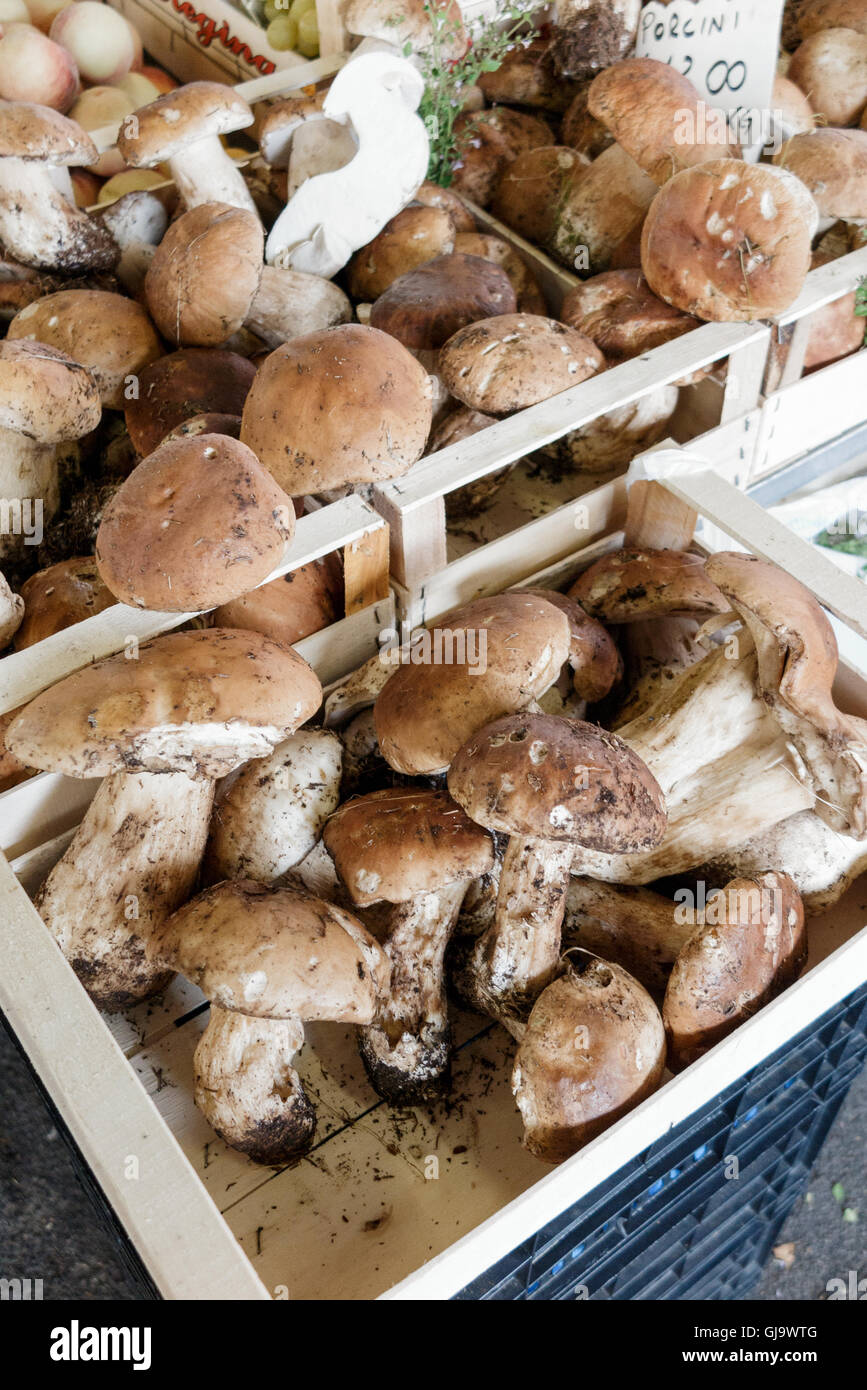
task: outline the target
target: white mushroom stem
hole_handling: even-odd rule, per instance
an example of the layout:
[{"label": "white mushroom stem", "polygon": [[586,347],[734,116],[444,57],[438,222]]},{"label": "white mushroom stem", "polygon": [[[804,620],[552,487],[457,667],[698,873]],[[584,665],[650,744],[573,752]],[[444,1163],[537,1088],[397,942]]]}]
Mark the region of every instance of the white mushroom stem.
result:
[{"label": "white mushroom stem", "polygon": [[38,893],[35,906],[95,1003],[111,1011],[125,1007],[163,988],[173,973],[146,959],[146,948],[156,928],[190,896],[204,848],[215,784],[205,779],[194,780],[181,773],[115,773],[103,780],[71,844]]},{"label": "white mushroom stem", "polygon": [[38,544],[42,538],[42,527],[55,514],[59,501],[59,483],[57,461],[57,445],[40,443],[16,431],[0,427],[0,496],[9,515],[0,516],[0,557],[17,553],[25,543]]},{"label": "white mushroom stem", "polygon": [[229,1144],[259,1162],[281,1162],[308,1147],[315,1129],[315,1113],[292,1063],[304,1040],[304,1027],[300,1020],[256,1018],[211,1005],[209,1022],[196,1048],[194,1059],[195,1102],[211,1126]]},{"label": "white mushroom stem", "polygon": [[699,923],[700,918],[662,895],[643,888],[603,883],[573,876],[567,893],[562,935],[563,950],[580,948],[619,964],[653,993],[662,993],[672,966],[682,948]]},{"label": "white mushroom stem", "polygon": [[8,254],[24,265],[73,273],[93,268],[109,269],[116,258],[116,248],[110,235],[100,224],[70,202],[56,186],[49,165],[6,156],[0,160],[0,241]]},{"label": "white mushroom stem", "polygon": [[265,266],[245,321],[246,326],[269,346],[274,347],[295,337],[352,321],[353,311],[349,299],[337,285],[319,276]]},{"label": "white mushroom stem", "polygon": [[24,614],[24,601],[21,596],[13,592],[4,576],[0,573],[0,649],[6,646],[11,640],[23,620]]},{"label": "white mushroom stem", "polygon": [[474,944],[467,965],[460,972],[461,990],[469,1002],[509,1026],[523,1023],[537,996],[555,975],[560,955],[561,930],[574,850],[571,844],[512,836],[508,843],[503,862],[493,924]]},{"label": "white mushroom stem", "polygon": [[257,208],[240,171],[226,153],[218,136],[212,135],[198,140],[182,149],[168,160],[171,173],[184,205],[189,208],[212,202],[226,203],[246,210],[258,217]]},{"label": "white mushroom stem", "polygon": [[396,1103],[413,1103],[437,1086],[447,1072],[450,1048],[450,1034],[444,982],[444,956],[451,933],[457,921],[468,884],[462,881],[416,897],[393,908],[383,946],[391,968],[389,987],[374,1024],[360,1028],[360,1051],[376,1091]]}]

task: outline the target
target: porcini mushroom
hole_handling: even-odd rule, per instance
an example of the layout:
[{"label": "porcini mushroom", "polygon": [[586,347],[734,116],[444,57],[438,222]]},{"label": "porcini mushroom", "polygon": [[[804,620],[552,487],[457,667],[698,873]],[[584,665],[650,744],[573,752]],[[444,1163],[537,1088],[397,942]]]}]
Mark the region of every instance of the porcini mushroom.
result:
[{"label": "porcini mushroom", "polygon": [[245,325],[271,348],[296,336],[348,321],[352,316],[352,305],[339,287],[320,277],[263,265],[264,234],[259,219],[243,209],[223,203],[206,203],[190,209],[174,221],[151,258],[144,285],[148,307],[163,337],[177,345],[218,347]]},{"label": "porcini mushroom", "polygon": [[867,131],[824,127],[788,139],[774,157],[774,163],[797,176],[812,194],[822,218],[831,223],[837,220],[858,224],[867,223]]},{"label": "porcini mushroom", "polygon": [[375,301],[397,279],[426,262],[451,253],[455,248],[455,226],[447,210],[422,204],[412,204],[396,214],[373,239],[354,254],[347,268],[347,287],[355,300]]},{"label": "porcini mushroom", "polygon": [[115,602],[114,596],[100,579],[94,557],[72,558],[47,567],[30,576],[22,585],[21,594],[25,610],[23,620],[14,638],[15,650],[21,650],[103,610]]},{"label": "porcini mushroom", "polygon": [[506,166],[498,179],[491,201],[492,212],[500,221],[526,239],[541,246],[547,245],[553,235],[559,210],[564,198],[590,164],[590,158],[573,149],[555,145],[541,145],[521,153]]},{"label": "porcini mushroom", "polygon": [[677,338],[699,326],[699,320],[669,305],[652,292],[640,271],[625,269],[596,275],[568,292],[562,303],[559,316],[562,321],[595,342],[609,364],[614,365],[631,359]]},{"label": "porcini mushroom", "polygon": [[407,45],[413,53],[426,53],[436,44],[437,51],[447,62],[459,59],[467,50],[469,38],[464,26],[461,8],[457,0],[402,0],[400,11],[395,11],[389,0],[349,0],[343,17],[348,33],[394,45],[401,51],[406,51]]},{"label": "porcini mushroom", "polygon": [[199,895],[164,923],[151,948],[156,962],[180,970],[211,998],[211,1017],[195,1051],[195,1101],[210,1124],[227,1143],[260,1163],[281,1164],[309,1149],[316,1125],[316,1112],[294,1067],[295,1058],[304,1041],[304,1023],[315,1021],[370,1023],[387,976],[387,961],[380,947],[351,914],[304,891],[243,881],[221,883]]},{"label": "porcini mushroom", "polygon": [[665,1034],[660,1014],[646,990],[619,965],[592,957],[576,962],[572,957],[563,974],[542,992],[532,1011],[517,1052],[512,1075],[512,1087],[524,1124],[524,1147],[545,1162],[561,1163],[658,1089],[665,1069]]},{"label": "porcini mushroom", "polygon": [[437,366],[437,352],[460,329],[470,324],[496,316],[514,314],[517,302],[514,290],[504,270],[479,256],[454,253],[437,257],[397,278],[376,300],[370,313],[370,326],[393,336],[432,370]]},{"label": "porcini mushroom", "polygon": [[138,110],[124,122],[118,133],[117,146],[126,164],[135,168],[167,164],[185,207],[194,207],[202,203],[219,202],[231,204],[257,215],[255,205],[240,172],[224,150],[218,137],[249,127],[254,121],[252,110],[231,86],[209,81],[196,81],[167,92]]},{"label": "porcini mushroom", "polygon": [[226,435],[207,433],[164,442],[126,477],[105,508],[96,539],[96,558],[101,578],[118,600],[134,607],[163,611],[188,612],[213,608],[237,598],[266,579],[277,566],[294,534],[295,516],[293,504],[247,446]]},{"label": "porcini mushroom", "polygon": [[[0,496],[12,505],[28,505],[42,510],[30,520],[43,524],[53,516],[59,501],[57,454],[60,443],[77,440],[97,427],[102,413],[96,382],[87,370],[61,352],[41,343],[8,339],[0,343]],[[19,526],[19,534],[0,535],[0,555],[14,554],[25,542],[24,526]]]},{"label": "porcini mushroom", "polygon": [[323,839],[352,903],[361,908],[382,900],[393,905],[383,943],[391,974],[374,1022],[360,1031],[361,1056],[375,1090],[394,1104],[414,1104],[440,1089],[448,1074],[450,1037],[443,971],[445,951],[469,882],[490,870],[495,856],[490,835],[471,821],[445,792],[401,788],[374,792],[345,803],[327,822]]},{"label": "porcini mushroom", "polygon": [[349,324],[296,338],[271,352],[259,369],[243,410],[241,438],[292,497],[401,475],[421,456],[430,429],[432,389],[429,376],[396,339],[371,327]]},{"label": "porcini mushroom", "polygon": [[86,166],[96,163],[97,151],[90,138],[77,123],[46,107],[20,102],[1,102],[0,107],[0,241],[7,252],[22,264],[70,274],[111,269],[119,257],[119,248],[106,228],[64,196],[55,185],[53,170],[65,171],[69,165]]},{"label": "porcini mushroom", "polygon": [[647,888],[600,882],[574,875],[567,890],[562,932],[563,952],[575,949],[597,955],[628,970],[652,995],[663,996],[674,961],[696,928],[695,914],[686,910],[685,906]]},{"label": "porcini mushroom", "polygon": [[556,208],[547,248],[569,269],[599,273],[608,269],[616,250],[644,219],[659,190],[655,182],[620,145],[614,143],[599,154],[587,168],[578,167],[569,179]]},{"label": "porcini mushroom", "polygon": [[162,345],[146,312],[140,305],[122,295],[98,290],[61,290],[47,295],[22,309],[9,324],[7,338],[33,341],[51,345],[88,369],[97,385],[104,409],[124,410],[127,403],[127,392],[143,368],[163,354]]},{"label": "porcini mushroom", "polygon": [[269,166],[287,170],[287,199],[308,179],[342,167],[356,154],[357,144],[352,129],[340,120],[327,117],[322,109],[327,90],[323,88],[313,95],[293,96],[270,107],[259,128],[260,153]]},{"label": "porcini mushroom", "polygon": [[125,420],[130,439],[138,455],[144,457],[152,453],[174,429],[197,415],[214,412],[239,416],[256,374],[256,366],[238,354],[227,350],[189,348],[170,353],[149,364],[139,375],[138,390],[126,403]]},{"label": "porcini mushroom", "polygon": [[448,775],[449,792],[470,817],[487,828],[510,836],[503,863],[493,926],[475,941],[460,971],[460,991],[480,1010],[501,1020],[522,1022],[543,988],[553,979],[560,956],[561,929],[571,868],[585,849],[641,853],[660,844],[667,820],[662,792],[649,769],[619,737],[580,721],[535,714],[520,714],[493,721],[474,733],[453,759]]},{"label": "porcini mushroom", "polygon": [[792,56],[787,75],[808,97],[813,108],[832,126],[851,126],[857,124],[867,104],[867,35],[848,27],[821,29],[813,33],[802,42]]},{"label": "porcini mushroom", "polygon": [[577,385],[602,369],[605,365],[603,356],[588,338],[555,320],[535,315],[508,313],[471,324],[455,333],[440,352],[440,370],[444,383],[452,395],[472,409],[496,416],[506,415],[530,406]]},{"label": "porcini mushroom", "polygon": [[24,617],[25,609],[24,600],[22,596],[13,592],[4,575],[0,574],[0,650],[6,647],[19,629]]},{"label": "porcini mushroom", "polygon": [[540,117],[527,112],[519,112],[507,106],[495,106],[486,110],[460,115],[455,122],[454,133],[458,156],[453,165],[452,186],[467,198],[484,208],[489,204],[503,172],[516,158],[537,147],[550,145],[553,141],[553,133],[549,124]]},{"label": "porcini mushroom", "polygon": [[342,615],[343,584],[339,566],[332,555],[299,567],[217,608],[213,614],[216,626],[247,629],[261,632],[277,641],[291,645],[329,625]]},{"label": "porcini mushroom", "polygon": [[251,879],[268,885],[280,880],[308,854],[320,838],[324,824],[339,805],[343,747],[335,733],[319,729],[303,729],[278,745],[267,758],[251,761],[237,775],[222,784],[216,800],[204,866],[210,880]]},{"label": "porcini mushroom", "polygon": [[786,874],[771,871],[757,875],[754,879],[736,879],[710,898],[705,909],[705,919],[685,944],[676,960],[667,985],[662,1013],[668,1042],[668,1066],[677,1073],[704,1054],[794,981],[806,961],[807,946],[803,906],[795,884]]}]

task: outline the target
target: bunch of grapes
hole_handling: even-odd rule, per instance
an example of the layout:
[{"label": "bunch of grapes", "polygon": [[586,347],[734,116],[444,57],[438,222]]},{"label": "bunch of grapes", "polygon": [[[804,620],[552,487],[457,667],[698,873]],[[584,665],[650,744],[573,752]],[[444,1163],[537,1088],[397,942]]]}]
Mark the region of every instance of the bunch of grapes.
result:
[{"label": "bunch of grapes", "polygon": [[268,23],[267,38],[272,47],[278,50],[295,50],[309,60],[319,55],[319,39],[315,0],[265,0],[264,7]]}]

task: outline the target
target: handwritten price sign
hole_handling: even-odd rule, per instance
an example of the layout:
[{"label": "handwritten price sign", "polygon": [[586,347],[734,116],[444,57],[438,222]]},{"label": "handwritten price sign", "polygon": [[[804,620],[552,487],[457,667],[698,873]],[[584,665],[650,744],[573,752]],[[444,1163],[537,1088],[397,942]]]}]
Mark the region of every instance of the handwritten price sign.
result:
[{"label": "handwritten price sign", "polygon": [[770,104],[778,54],[784,0],[675,0],[669,4],[652,0],[642,9],[636,53],[670,64],[690,79],[708,105],[727,111],[765,110]]}]

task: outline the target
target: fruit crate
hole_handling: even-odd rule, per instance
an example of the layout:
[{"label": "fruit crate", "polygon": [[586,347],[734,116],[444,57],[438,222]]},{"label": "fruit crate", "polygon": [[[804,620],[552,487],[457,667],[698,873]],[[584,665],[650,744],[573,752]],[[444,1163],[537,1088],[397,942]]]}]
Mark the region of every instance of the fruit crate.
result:
[{"label": "fruit crate", "polygon": [[[863,1054],[864,1010],[852,1012],[867,980],[867,878],[859,879],[835,908],[811,921],[809,967],[795,985],[558,1169],[547,1170],[520,1147],[520,1121],[508,1086],[513,1043],[503,1031],[469,1014],[456,1019],[455,1081],[449,1104],[396,1112],[379,1100],[368,1086],[350,1031],[334,1025],[312,1026],[299,1069],[320,1113],[316,1144],[304,1161],[282,1169],[260,1169],[218,1141],[192,1103],[191,1064],[207,1001],[180,979],[157,999],[112,1018],[97,1013],[26,896],[60,854],[94,787],[45,774],[0,797],[3,830],[0,1006],[161,1297],[203,1299],[420,1299],[572,1296],[580,1284],[594,1297],[636,1297],[655,1287],[663,1297],[722,1296],[745,1287]],[[864,635],[867,631],[866,592],[699,459],[679,451],[695,470],[667,478],[662,493],[674,527],[690,530],[695,512],[807,583],[824,604]],[[504,583],[566,584],[603,548],[620,542],[616,526],[597,541],[527,577],[519,549]],[[867,716],[867,682],[841,665],[836,694],[840,707]],[[598,489],[597,507],[615,514],[622,481]],[[726,1183],[719,1166],[733,1153],[741,1162],[739,1179]],[[126,1178],[128,1155],[138,1157],[138,1181]],[[670,1265],[673,1282],[655,1284]],[[648,1283],[630,1265],[640,1258]]]}]

